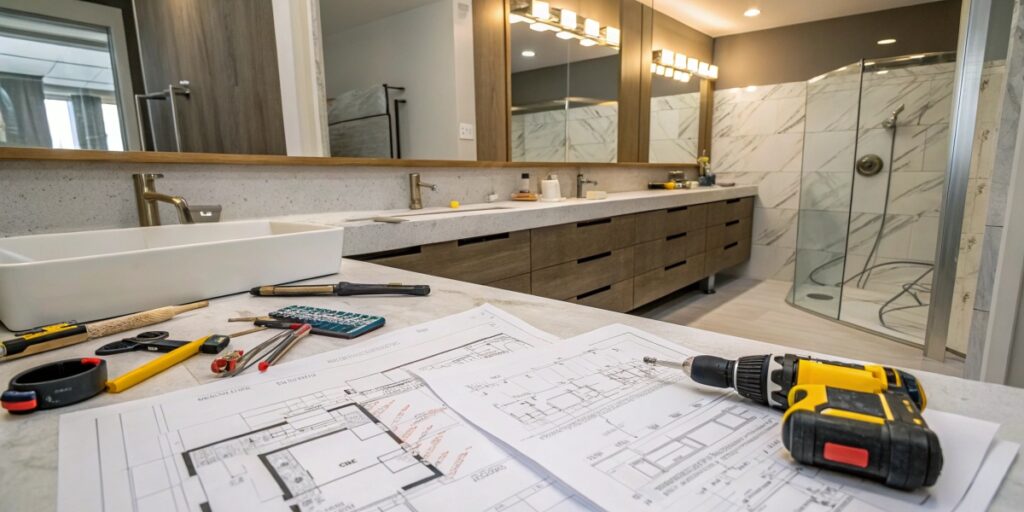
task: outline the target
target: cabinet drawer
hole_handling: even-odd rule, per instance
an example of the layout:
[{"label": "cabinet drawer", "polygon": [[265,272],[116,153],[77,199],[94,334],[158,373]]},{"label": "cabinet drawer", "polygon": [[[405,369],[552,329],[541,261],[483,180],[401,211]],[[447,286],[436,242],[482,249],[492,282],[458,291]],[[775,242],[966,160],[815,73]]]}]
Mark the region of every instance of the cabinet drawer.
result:
[{"label": "cabinet drawer", "polygon": [[605,286],[579,295],[567,300],[570,302],[601,309],[619,312],[627,312],[633,309],[633,279],[629,279]]},{"label": "cabinet drawer", "polygon": [[690,231],[696,229],[704,228],[707,222],[708,208],[708,204],[698,204],[667,209],[666,211],[664,235],[667,236]]},{"label": "cabinet drawer", "polygon": [[486,285],[493,287],[506,290],[529,294],[531,291],[531,277],[529,273],[516,276],[489,283]]},{"label": "cabinet drawer", "polygon": [[636,231],[635,240],[638,243],[650,241],[665,237],[665,226],[666,210],[657,210],[635,214]]},{"label": "cabinet drawer", "polygon": [[634,278],[634,308],[646,304],[704,278],[705,254],[697,254],[685,260],[638,275]]},{"label": "cabinet drawer", "polygon": [[746,239],[750,239],[752,235],[752,218],[744,218],[742,219],[734,220],[715,226],[707,228],[707,248],[722,247],[728,244]]},{"label": "cabinet drawer", "polygon": [[712,247],[709,246],[707,254],[707,261],[705,273],[709,275],[720,271],[727,268],[735,266],[749,259],[751,251],[751,242],[749,237],[736,242],[732,242],[724,246]]},{"label": "cabinet drawer", "polygon": [[630,278],[633,272],[633,247],[627,247],[533,271],[531,275],[531,291],[535,295],[563,300]]},{"label": "cabinet drawer", "polygon": [[706,230],[702,228],[642,243],[635,246],[634,263],[634,272],[638,274],[678,262],[691,256],[705,252]]},{"label": "cabinet drawer", "polygon": [[634,245],[635,219],[633,215],[626,215],[534,229],[531,233],[532,241],[532,269],[539,269]]},{"label": "cabinet drawer", "polygon": [[753,207],[754,201],[753,197],[745,197],[712,203],[708,205],[707,222],[707,226],[712,226],[725,223],[731,221],[751,217],[753,212]]},{"label": "cabinet drawer", "polygon": [[529,230],[462,239],[372,255],[362,259],[378,264],[480,284],[484,284],[519,275],[528,274],[530,270],[530,235]]}]

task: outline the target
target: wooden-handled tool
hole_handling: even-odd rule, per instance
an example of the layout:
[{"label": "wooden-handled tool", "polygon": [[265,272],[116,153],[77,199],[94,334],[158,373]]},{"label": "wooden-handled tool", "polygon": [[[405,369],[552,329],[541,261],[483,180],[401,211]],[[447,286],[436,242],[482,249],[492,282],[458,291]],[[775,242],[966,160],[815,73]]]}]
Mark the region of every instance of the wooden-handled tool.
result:
[{"label": "wooden-handled tool", "polygon": [[86,324],[63,323],[45,327],[22,334],[14,338],[0,342],[0,361],[5,361],[64,347],[101,337],[151,325],[169,320],[181,313],[209,306],[207,301],[176,306],[168,306],[115,318]]}]

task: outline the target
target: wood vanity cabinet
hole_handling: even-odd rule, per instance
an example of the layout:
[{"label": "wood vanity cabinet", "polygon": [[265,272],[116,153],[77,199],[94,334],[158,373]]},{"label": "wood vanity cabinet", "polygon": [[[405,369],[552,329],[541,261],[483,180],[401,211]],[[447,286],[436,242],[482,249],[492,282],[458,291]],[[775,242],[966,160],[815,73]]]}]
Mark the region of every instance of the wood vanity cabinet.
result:
[{"label": "wood vanity cabinet", "polygon": [[651,302],[720,271],[746,261],[750,257],[753,197],[747,197],[711,203],[692,205],[464,239],[355,257],[379,264],[621,312],[626,312]]}]

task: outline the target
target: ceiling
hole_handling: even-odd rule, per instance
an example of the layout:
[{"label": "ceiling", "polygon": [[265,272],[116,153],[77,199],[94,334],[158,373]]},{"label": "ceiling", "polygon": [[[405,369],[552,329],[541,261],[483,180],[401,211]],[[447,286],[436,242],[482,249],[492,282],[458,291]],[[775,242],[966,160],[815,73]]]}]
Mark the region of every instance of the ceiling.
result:
[{"label": "ceiling", "polygon": [[[110,55],[106,47],[106,33],[83,37],[79,28],[60,24],[35,25],[25,24],[16,25],[14,17],[5,17],[0,23],[0,72],[42,77],[45,85],[99,91],[114,91],[114,79]],[[97,43],[97,37],[102,37],[102,43]]]},{"label": "ceiling", "polygon": [[373,21],[432,3],[439,0],[320,0],[320,15],[323,35],[330,35],[349,28],[365,24]]},{"label": "ceiling", "polygon": [[[574,40],[568,41],[560,39],[552,31],[539,32],[530,30],[527,23],[516,23],[511,25],[511,69],[513,73],[558,65],[614,55],[619,52],[615,49],[599,45],[584,47]],[[535,57],[525,57],[521,55],[523,50],[531,50],[535,52]]]},{"label": "ceiling", "polygon": [[[714,37],[761,30],[784,26],[933,2],[934,0],[653,0],[654,8],[705,34]],[[754,17],[744,17],[743,12],[752,6],[761,9],[761,15]]]}]

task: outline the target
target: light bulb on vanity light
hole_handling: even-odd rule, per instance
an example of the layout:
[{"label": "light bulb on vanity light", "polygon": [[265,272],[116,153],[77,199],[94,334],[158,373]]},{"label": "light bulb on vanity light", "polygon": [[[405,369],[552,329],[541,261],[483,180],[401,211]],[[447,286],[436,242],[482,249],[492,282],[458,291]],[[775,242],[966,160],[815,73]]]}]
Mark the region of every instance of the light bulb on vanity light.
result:
[{"label": "light bulb on vanity light", "polygon": [[512,24],[523,22],[527,22],[529,20],[528,19],[520,15],[515,13],[511,13],[509,16],[509,23]]},{"label": "light bulb on vanity light", "polygon": [[677,79],[680,81],[686,83],[690,82],[691,78],[691,74],[685,72],[677,71],[676,73],[682,74],[680,75],[682,76]]},{"label": "light bulb on vanity light", "polygon": [[597,44],[597,42],[591,39],[585,38],[581,38],[579,42],[580,46],[588,47],[593,46]]},{"label": "light bulb on vanity light", "polygon": [[744,11],[744,13],[743,13],[745,17],[755,17],[761,14],[761,12],[759,8],[755,7],[751,7]]},{"label": "light bulb on vanity light", "polygon": [[674,52],[666,49],[662,49],[657,51],[657,62],[662,65],[667,66],[673,66],[674,62]]},{"label": "light bulb on vanity light", "polygon": [[590,19],[588,18],[584,20],[584,33],[589,36],[594,37],[600,37],[601,26],[599,21],[595,19]]},{"label": "light bulb on vanity light", "polygon": [[708,77],[710,73],[709,72],[709,64],[704,62],[700,62],[699,65],[697,75],[704,77]]},{"label": "light bulb on vanity light", "polygon": [[547,31],[549,27],[546,24],[538,22],[534,22],[529,25],[529,28],[534,31],[541,32]]},{"label": "light bulb on vanity light", "polygon": [[699,59],[692,57],[687,58],[687,64],[686,69],[691,73],[696,73],[699,68]]},{"label": "light bulb on vanity light", "polygon": [[665,66],[661,65],[656,65],[655,73],[660,76],[664,76],[666,72],[666,70]]},{"label": "light bulb on vanity light", "polygon": [[675,70],[673,74],[672,78],[677,81],[683,81],[683,75],[685,75],[685,73],[681,71],[677,70]]},{"label": "light bulb on vanity light", "polygon": [[548,2],[537,0],[533,0],[531,3],[531,13],[535,18],[547,20],[550,16],[550,6]]},{"label": "light bulb on vanity light", "polygon": [[674,68],[685,70],[686,68],[687,58],[686,54],[676,53],[673,65]]},{"label": "light bulb on vanity light", "polygon": [[572,33],[567,31],[558,31],[560,32],[556,33],[556,37],[565,40],[573,39],[576,36]]},{"label": "light bulb on vanity light", "polygon": [[567,9],[562,9],[560,12],[560,25],[565,28],[571,30],[575,30],[577,26],[577,16],[575,12]]},{"label": "light bulb on vanity light", "polygon": [[719,70],[717,65],[710,65],[709,67],[708,74],[708,78],[712,79],[713,80],[717,80],[718,78]]},{"label": "light bulb on vanity light", "polygon": [[618,28],[609,26],[604,28],[604,36],[607,43],[614,46],[619,46],[621,39],[621,34]]},{"label": "light bulb on vanity light", "polygon": [[524,57],[533,57],[537,54],[532,50],[523,50],[520,54]]},{"label": "light bulb on vanity light", "polygon": [[657,69],[658,65],[656,63],[652,62],[651,65],[651,73],[657,73]]}]

